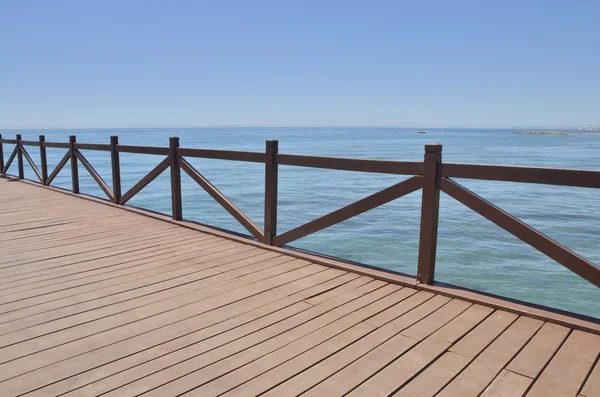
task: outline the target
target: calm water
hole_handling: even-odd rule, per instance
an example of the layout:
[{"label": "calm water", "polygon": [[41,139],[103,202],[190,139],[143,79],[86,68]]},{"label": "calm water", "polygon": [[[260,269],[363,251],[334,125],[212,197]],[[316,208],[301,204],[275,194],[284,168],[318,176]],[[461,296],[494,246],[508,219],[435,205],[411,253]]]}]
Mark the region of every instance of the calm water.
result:
[{"label": "calm water", "polygon": [[[108,143],[110,135],[119,135],[121,144],[168,146],[168,136],[179,136],[183,147],[263,151],[265,138],[278,138],[281,153],[422,161],[423,145],[432,141],[443,143],[443,161],[569,168],[600,169],[600,137],[515,135],[513,130],[466,130],[446,129],[428,130],[427,134],[416,134],[414,129],[376,128],[228,128],[224,129],[173,129],[45,130],[46,140],[67,142],[69,134],[77,134],[78,141],[88,143]],[[442,194],[441,200],[436,278],[441,281],[518,299],[600,317],[600,290],[449,197]],[[495,182],[460,180],[463,185],[595,263],[600,263],[600,192],[592,189]],[[294,246],[414,275],[417,261],[421,191],[294,242]],[[405,177],[281,166],[279,192],[279,233],[283,232],[398,182]],[[262,226],[264,195],[264,165],[216,160],[189,159],[191,163],[256,222]],[[244,229],[186,175],[182,172],[184,218],[244,233]],[[130,204],[170,214],[170,195],[169,172],[167,171],[131,200]],[[162,160],[160,156],[121,154],[122,183],[124,192]],[[110,153],[82,151],[109,185],[111,181]],[[80,164],[81,192],[99,196],[104,195]],[[67,165],[52,184],[70,189],[70,175]],[[65,149],[47,149],[50,171],[65,153]],[[21,131],[23,139],[35,140],[40,131]],[[39,159],[38,149],[28,148],[33,158]],[[34,173],[25,165],[26,177],[34,179]],[[6,138],[13,138],[15,131],[3,131]],[[5,145],[5,158],[13,148]]]}]

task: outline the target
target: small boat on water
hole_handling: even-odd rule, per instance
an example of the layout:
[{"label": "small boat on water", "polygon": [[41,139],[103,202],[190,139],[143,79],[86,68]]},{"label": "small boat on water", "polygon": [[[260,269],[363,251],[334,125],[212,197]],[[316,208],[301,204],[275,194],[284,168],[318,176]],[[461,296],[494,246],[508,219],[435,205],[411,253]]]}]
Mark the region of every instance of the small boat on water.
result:
[{"label": "small boat on water", "polygon": [[422,134],[426,133],[426,131],[422,129],[421,128],[418,132],[417,130],[417,133]]}]

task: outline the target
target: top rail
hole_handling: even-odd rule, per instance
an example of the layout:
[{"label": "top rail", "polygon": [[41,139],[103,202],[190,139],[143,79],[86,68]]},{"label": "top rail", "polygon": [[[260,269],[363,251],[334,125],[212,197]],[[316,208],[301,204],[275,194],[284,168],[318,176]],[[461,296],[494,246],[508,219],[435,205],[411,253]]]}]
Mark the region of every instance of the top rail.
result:
[{"label": "top rail", "polygon": [[231,151],[223,150],[201,149],[178,148],[177,152],[179,156],[186,157],[204,158],[213,159],[218,159],[236,161],[248,162],[265,163],[265,154],[258,152]]},{"label": "top rail", "polygon": [[389,174],[416,175],[423,175],[423,163],[419,162],[411,162],[378,160],[356,159],[331,157],[306,156],[302,155],[277,154],[277,161],[279,165],[284,165],[308,167],[363,172]]},{"label": "top rail", "polygon": [[594,188],[600,188],[600,171],[569,169],[540,168],[517,166],[480,165],[470,164],[444,163],[442,169],[442,175],[446,177],[513,182],[568,186]]},{"label": "top rail", "polygon": [[20,141],[21,145],[30,146],[40,146],[40,142],[38,141],[28,141],[22,140]]}]

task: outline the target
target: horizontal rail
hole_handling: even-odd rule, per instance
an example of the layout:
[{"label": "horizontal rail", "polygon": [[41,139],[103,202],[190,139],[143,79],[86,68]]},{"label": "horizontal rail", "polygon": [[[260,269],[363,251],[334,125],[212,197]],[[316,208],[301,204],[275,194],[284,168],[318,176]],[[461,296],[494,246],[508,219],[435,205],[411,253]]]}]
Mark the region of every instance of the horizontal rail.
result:
[{"label": "horizontal rail", "polygon": [[1,138],[0,143],[15,144],[16,144],[17,141],[16,140],[8,139],[2,139]]},{"label": "horizontal rail", "polygon": [[423,162],[410,162],[378,160],[354,159],[344,158],[311,156],[284,154],[277,154],[277,161],[278,165],[284,165],[308,167],[330,169],[352,171],[373,173],[411,175],[423,175]]},{"label": "horizontal rail", "polygon": [[79,143],[75,143],[75,148],[81,150],[85,150],[106,151],[110,151],[112,147],[108,144],[91,144]]},{"label": "horizontal rail", "polygon": [[600,268],[584,258],[580,256],[528,225],[490,203],[457,183],[446,178],[442,178],[441,183],[441,190],[455,199],[533,247],[580,276],[600,288]]},{"label": "horizontal rail", "polygon": [[28,141],[22,140],[20,141],[21,145],[28,146],[35,146],[39,147],[40,146],[40,142],[38,141]]},{"label": "horizontal rail", "polygon": [[594,188],[600,188],[600,171],[567,169],[540,168],[516,166],[480,165],[472,164],[464,164],[444,163],[442,169],[442,175],[446,177],[472,179],[515,182],[581,187]]},{"label": "horizontal rail", "polygon": [[142,154],[165,155],[169,156],[169,147],[165,147],[139,146],[123,145],[117,145],[117,151],[120,152],[133,153]]},{"label": "horizontal rail", "polygon": [[44,142],[44,147],[55,148],[65,148],[69,149],[70,148],[70,144],[68,143],[48,142]]},{"label": "horizontal rail", "polygon": [[265,154],[258,152],[230,151],[223,150],[201,149],[179,148],[177,150],[178,155],[182,157],[191,157],[200,158],[217,159],[237,161],[264,163],[265,161]]}]

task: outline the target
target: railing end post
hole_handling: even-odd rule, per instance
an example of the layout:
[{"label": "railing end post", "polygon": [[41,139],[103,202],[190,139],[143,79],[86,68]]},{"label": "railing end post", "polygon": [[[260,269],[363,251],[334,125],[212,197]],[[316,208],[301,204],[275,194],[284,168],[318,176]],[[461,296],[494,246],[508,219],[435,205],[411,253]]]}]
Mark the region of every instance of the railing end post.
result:
[{"label": "railing end post", "polygon": [[265,200],[264,223],[264,236],[263,243],[269,245],[273,245],[273,240],[277,233],[277,207],[278,185],[278,166],[277,162],[278,146],[278,140],[272,139],[266,140],[265,163]]},{"label": "railing end post", "polygon": [[120,166],[120,160],[118,150],[118,136],[110,136],[111,166],[112,171],[113,193],[113,203],[119,204],[120,199],[122,194],[121,189]]},{"label": "railing end post", "polygon": [[0,175],[4,175],[4,156],[2,139],[2,135],[0,132]]},{"label": "railing end post", "polygon": [[42,184],[45,185],[47,184],[48,175],[47,162],[45,142],[45,135],[39,135],[40,155],[41,168],[42,176]]},{"label": "railing end post", "polygon": [[169,156],[171,160],[170,170],[171,176],[171,185],[172,207],[172,216],[174,220],[182,221],[182,208],[181,185],[180,165],[178,152],[179,144],[179,137],[169,137],[170,148],[170,152]]},{"label": "railing end post", "polygon": [[18,172],[18,179],[24,179],[24,168],[23,159],[22,148],[21,144],[22,136],[21,134],[16,134],[16,146],[17,150]]},{"label": "railing end post", "polygon": [[442,145],[438,143],[427,143],[425,147],[422,198],[421,221],[420,231],[418,264],[417,275],[417,283],[430,284],[434,283],[437,242],[440,188],[442,159]]},{"label": "railing end post", "polygon": [[80,192],[79,188],[78,167],[75,144],[76,142],[76,135],[69,135],[70,153],[71,171],[72,179],[72,192],[76,194]]}]

